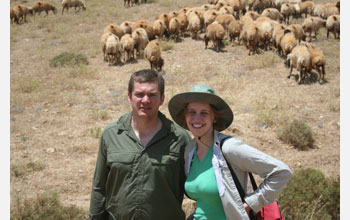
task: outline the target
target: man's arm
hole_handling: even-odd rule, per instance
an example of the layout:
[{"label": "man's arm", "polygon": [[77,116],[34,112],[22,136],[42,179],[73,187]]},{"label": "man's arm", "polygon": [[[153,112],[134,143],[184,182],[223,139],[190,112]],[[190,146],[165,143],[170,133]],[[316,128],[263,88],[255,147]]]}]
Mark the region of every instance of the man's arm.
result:
[{"label": "man's arm", "polygon": [[92,186],[91,198],[90,203],[89,216],[91,220],[103,220],[107,219],[107,213],[105,209],[106,197],[106,189],[105,191],[106,181],[108,176],[109,170],[107,166],[107,155],[105,143],[102,135],[100,142],[95,171]]}]

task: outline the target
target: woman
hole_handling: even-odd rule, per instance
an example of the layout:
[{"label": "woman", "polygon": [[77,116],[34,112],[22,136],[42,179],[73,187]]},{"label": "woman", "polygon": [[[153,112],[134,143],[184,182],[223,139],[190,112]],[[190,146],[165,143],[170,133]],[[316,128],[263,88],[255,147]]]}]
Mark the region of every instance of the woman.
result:
[{"label": "woman", "polygon": [[[290,168],[282,162],[244,143],[239,139],[235,137],[231,137],[225,140],[221,152],[220,145],[221,141],[228,136],[219,132],[229,127],[233,119],[233,112],[225,101],[217,95],[215,90],[211,87],[207,85],[196,85],[188,92],[177,94],[169,101],[169,111],[174,121],[181,126],[191,132],[194,137],[185,150],[185,170],[187,177],[185,184],[185,189],[188,196],[196,201],[196,209],[194,215],[194,219],[222,220],[227,219],[233,220],[244,219],[249,219],[249,213],[251,209],[256,213],[264,206],[274,202],[292,175]],[[254,192],[246,195],[243,203],[232,177],[225,158],[233,169],[241,184],[245,193],[247,192],[248,172],[256,174],[265,179]]]}]

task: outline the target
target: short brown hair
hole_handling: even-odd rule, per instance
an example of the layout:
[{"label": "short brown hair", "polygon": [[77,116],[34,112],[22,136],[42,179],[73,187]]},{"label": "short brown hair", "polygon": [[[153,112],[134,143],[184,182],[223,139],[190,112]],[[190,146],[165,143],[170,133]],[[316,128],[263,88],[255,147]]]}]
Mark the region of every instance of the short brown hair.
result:
[{"label": "short brown hair", "polygon": [[155,71],[150,69],[144,69],[133,73],[130,78],[129,82],[128,89],[129,94],[131,94],[134,88],[134,82],[142,83],[149,82],[154,82],[158,83],[158,87],[161,97],[164,93],[164,89],[165,85],[163,77]]}]

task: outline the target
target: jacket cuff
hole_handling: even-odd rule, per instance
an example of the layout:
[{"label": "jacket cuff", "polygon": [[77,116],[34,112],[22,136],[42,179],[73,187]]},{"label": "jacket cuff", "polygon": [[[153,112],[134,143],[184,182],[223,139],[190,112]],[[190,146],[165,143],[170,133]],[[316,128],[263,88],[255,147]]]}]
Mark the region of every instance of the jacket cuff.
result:
[{"label": "jacket cuff", "polygon": [[245,201],[252,210],[256,213],[260,211],[263,206],[263,203],[261,202],[259,202],[258,196],[254,193],[249,193],[251,194],[247,194],[245,198]]}]

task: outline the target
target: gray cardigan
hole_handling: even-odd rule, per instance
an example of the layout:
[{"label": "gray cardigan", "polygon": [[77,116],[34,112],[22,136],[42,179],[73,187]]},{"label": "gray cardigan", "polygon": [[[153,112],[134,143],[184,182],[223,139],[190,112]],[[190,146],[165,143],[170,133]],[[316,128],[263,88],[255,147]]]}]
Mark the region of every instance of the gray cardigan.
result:
[{"label": "gray cardigan", "polygon": [[[242,186],[245,193],[247,192],[248,172],[258,175],[265,179],[255,191],[246,195],[245,200],[248,205],[257,213],[262,207],[275,201],[280,193],[291,177],[292,173],[289,167],[284,163],[246,144],[236,137],[226,139],[222,147],[223,153],[233,169]],[[249,220],[249,217],[246,212],[235,184],[229,169],[220,149],[220,141],[227,135],[214,131],[214,143],[212,163],[215,174],[219,192],[226,216],[226,220],[236,220],[240,219]],[[196,144],[195,138],[187,146],[185,152],[185,172],[187,176],[190,171],[190,167]]]}]

